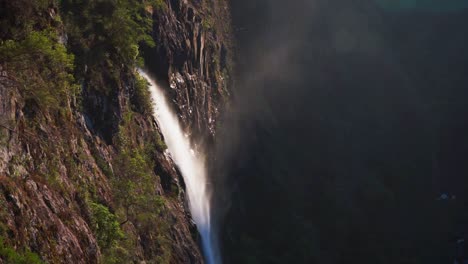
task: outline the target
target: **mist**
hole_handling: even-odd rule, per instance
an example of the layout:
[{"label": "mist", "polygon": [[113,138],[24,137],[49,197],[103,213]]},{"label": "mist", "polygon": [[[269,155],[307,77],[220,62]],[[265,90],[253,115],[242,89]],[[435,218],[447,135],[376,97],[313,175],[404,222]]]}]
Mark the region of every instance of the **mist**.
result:
[{"label": "mist", "polygon": [[[226,263],[243,263],[250,259],[256,263],[355,263],[375,263],[385,257],[390,264],[415,259],[420,263],[439,263],[453,259],[453,238],[464,233],[462,206],[466,192],[468,167],[462,157],[468,155],[468,142],[462,134],[467,133],[465,99],[468,80],[463,72],[468,62],[468,54],[463,46],[468,45],[465,8],[424,13],[424,4],[403,12],[388,8],[377,1],[324,1],[318,0],[266,1],[232,1],[233,21],[237,42],[236,73],[234,77],[234,102],[223,120],[220,136],[217,140],[217,158],[215,202],[223,255]],[[455,193],[458,202],[445,206],[435,202],[440,193]]]}]

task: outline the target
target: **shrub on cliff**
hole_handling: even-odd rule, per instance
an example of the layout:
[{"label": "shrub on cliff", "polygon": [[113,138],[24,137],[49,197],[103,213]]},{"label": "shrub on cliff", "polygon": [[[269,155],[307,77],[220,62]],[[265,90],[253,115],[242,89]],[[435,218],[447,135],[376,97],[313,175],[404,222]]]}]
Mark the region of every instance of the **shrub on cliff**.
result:
[{"label": "shrub on cliff", "polygon": [[42,15],[42,14],[46,13],[48,8],[54,0],[37,0],[33,1],[29,0],[6,0],[0,1],[1,5],[0,12],[0,39],[22,39],[34,29],[43,28],[50,24],[50,17]]},{"label": "shrub on cliff", "polygon": [[133,107],[135,108],[134,110],[142,114],[147,115],[151,115],[153,110],[153,106],[151,100],[151,96],[148,88],[148,84],[146,80],[142,77],[138,75],[136,75],[135,82],[135,88],[133,96],[131,98]]},{"label": "shrub on cliff", "polygon": [[117,220],[117,218],[114,214],[110,212],[108,208],[101,204],[91,202],[89,205],[91,210],[92,216],[92,226],[100,247],[102,249],[108,249],[115,245],[119,239],[123,239],[124,235]]},{"label": "shrub on cliff", "polygon": [[18,88],[24,99],[30,106],[40,110],[49,109],[53,109],[57,110],[66,105],[70,98],[78,94],[78,88],[74,83],[74,78],[72,74],[74,63],[74,56],[68,53],[64,45],[59,43],[57,34],[52,30],[46,30],[38,32],[31,32],[24,39],[18,40],[5,40],[0,42],[0,65],[4,66],[9,74],[7,78],[2,79],[3,82],[9,82],[15,84]]},{"label": "shrub on cliff", "polygon": [[43,263],[37,254],[34,253],[29,250],[24,250],[24,252],[19,252],[13,248],[5,244],[4,240],[1,236],[0,239],[0,261],[2,260],[9,264],[41,264]]},{"label": "shrub on cliff", "polygon": [[[155,151],[155,146],[149,142],[143,146],[139,146],[134,140],[135,131],[134,130],[135,125],[134,120],[136,113],[129,110],[124,116],[123,122],[119,127],[119,133],[115,140],[118,147],[118,153],[114,160],[113,167],[115,172],[112,181],[115,192],[114,196],[117,203],[120,208],[119,215],[124,223],[138,219],[146,219],[155,218],[163,206],[164,202],[160,196],[156,192],[155,184],[159,181],[159,177],[154,174],[154,161],[152,157]],[[150,212],[151,216],[146,215]]]},{"label": "shrub on cliff", "polygon": [[81,61],[80,66],[97,64],[109,59],[113,62],[123,63],[130,65],[135,64],[138,53],[138,44],[143,43],[152,47],[155,43],[150,35],[152,28],[152,22],[150,14],[146,11],[147,5],[152,5],[157,8],[160,4],[159,1],[150,2],[133,0],[78,1],[65,0],[61,4],[62,10],[64,11],[66,24],[69,35],[70,44],[75,54],[80,55]]},{"label": "shrub on cliff", "polygon": [[162,198],[155,193],[154,183],[158,180],[151,170],[153,165],[143,151],[136,149],[128,149],[121,152],[116,159],[116,164],[114,165],[116,177],[113,179],[113,183],[115,192],[115,197],[124,211],[124,221],[133,220],[140,218],[148,219],[147,213],[157,214],[163,203]]}]

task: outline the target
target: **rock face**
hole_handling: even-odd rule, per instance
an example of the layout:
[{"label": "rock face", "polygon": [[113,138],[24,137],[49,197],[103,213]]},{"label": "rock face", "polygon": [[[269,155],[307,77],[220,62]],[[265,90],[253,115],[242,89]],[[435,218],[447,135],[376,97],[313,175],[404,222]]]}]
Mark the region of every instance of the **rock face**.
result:
[{"label": "rock face", "polygon": [[[151,153],[153,164],[150,177],[160,180],[151,182],[151,193],[163,201],[162,209],[149,218],[142,214],[135,217],[122,218],[122,209],[116,193],[126,191],[115,187],[119,173],[118,160],[121,154],[117,143],[122,132],[123,122],[129,122],[128,140],[132,146],[137,146],[143,149],[161,135],[156,123],[151,114],[135,113],[126,121],[126,114],[131,107],[131,98],[136,88],[134,70],[123,65],[115,82],[111,84],[106,78],[105,68],[100,74],[102,85],[115,87],[110,94],[91,89],[84,78],[82,85],[82,106],[75,102],[77,98],[71,98],[63,114],[45,112],[40,114],[40,118],[30,118],[30,104],[10,76],[15,75],[0,61],[0,241],[0,249],[7,247],[20,252],[31,251],[36,254],[46,263],[101,263],[110,259],[110,255],[120,263],[204,263],[198,244],[197,232],[186,206],[182,178],[174,164],[162,147]],[[200,1],[173,0],[165,2],[160,10],[148,10],[153,15],[155,48],[145,50],[145,58],[151,71],[170,89],[170,95],[186,127],[198,137],[214,135],[220,107],[224,97],[228,95],[229,25],[227,4],[222,1]],[[120,228],[125,234],[111,254],[102,247],[90,200],[105,206],[119,220]],[[60,8],[54,7],[47,12],[35,12],[31,19],[51,20],[60,13]],[[119,258],[124,243],[126,243],[125,260]],[[61,27],[61,41],[66,41],[66,31]],[[0,263],[9,261],[0,251]]]},{"label": "rock face", "polygon": [[232,46],[230,26],[230,17],[228,0],[210,0],[208,1],[169,1],[165,12],[155,12],[153,16],[155,21],[154,28],[154,37],[157,47],[148,51],[148,65],[158,79],[166,84],[170,88],[174,98],[175,106],[187,127],[197,137],[203,137],[208,134],[215,135],[216,129],[216,122],[220,113],[220,106],[229,94],[228,84],[231,61],[230,53]]}]

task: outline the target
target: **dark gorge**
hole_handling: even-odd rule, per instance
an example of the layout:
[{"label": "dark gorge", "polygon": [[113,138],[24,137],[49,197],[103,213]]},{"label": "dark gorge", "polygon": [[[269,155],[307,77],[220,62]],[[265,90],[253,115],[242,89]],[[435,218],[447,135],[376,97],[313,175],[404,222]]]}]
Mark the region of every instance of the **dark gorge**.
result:
[{"label": "dark gorge", "polygon": [[404,11],[388,8],[377,1],[260,1],[231,1],[237,51],[234,97],[235,105],[230,117],[233,125],[227,130],[221,143],[234,140],[234,144],[222,147],[228,163],[224,165],[228,192],[217,192],[219,196],[230,195],[230,205],[221,208],[227,212],[222,219],[221,232],[222,249],[226,263],[450,263],[460,254],[457,240],[466,236],[468,171],[467,108],[466,102],[468,78],[466,74],[468,33],[466,10],[427,10],[423,4]]}]

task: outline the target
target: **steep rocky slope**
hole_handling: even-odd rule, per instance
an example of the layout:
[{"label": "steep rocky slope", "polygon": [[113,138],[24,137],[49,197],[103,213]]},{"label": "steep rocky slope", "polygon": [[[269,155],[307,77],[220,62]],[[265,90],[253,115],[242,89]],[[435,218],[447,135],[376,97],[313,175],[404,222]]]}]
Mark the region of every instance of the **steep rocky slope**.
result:
[{"label": "steep rocky slope", "polygon": [[173,90],[175,105],[185,123],[196,136],[203,136],[208,134],[215,135],[216,125],[220,112],[220,105],[224,105],[225,100],[229,94],[228,84],[231,61],[230,52],[232,45],[229,19],[230,15],[228,2],[224,0],[211,0],[207,1],[168,1],[168,12],[154,12],[155,25],[154,32],[154,40],[160,45],[144,54],[148,58],[148,65],[160,81],[164,82]]},{"label": "steep rocky slope", "polygon": [[[151,114],[151,106],[145,84],[134,70],[139,52],[131,53],[138,43],[143,46],[143,56],[149,68],[163,84],[167,84],[181,117],[187,126],[200,137],[214,133],[221,103],[227,92],[227,72],[229,29],[228,19],[220,19],[229,12],[223,1],[116,1],[84,2],[62,1],[61,6],[55,1],[13,1],[1,0],[0,4],[1,22],[0,71],[0,263],[141,263],[203,263],[198,244],[198,236],[187,209],[181,177],[167,153],[157,125]],[[142,44],[141,39],[131,43],[125,42],[125,28],[133,30],[132,25],[142,21],[150,24],[147,36],[152,36],[156,45]],[[144,7],[130,12],[124,8],[137,5]],[[111,33],[113,25],[121,32]],[[129,20],[117,20],[127,16]]]}]

